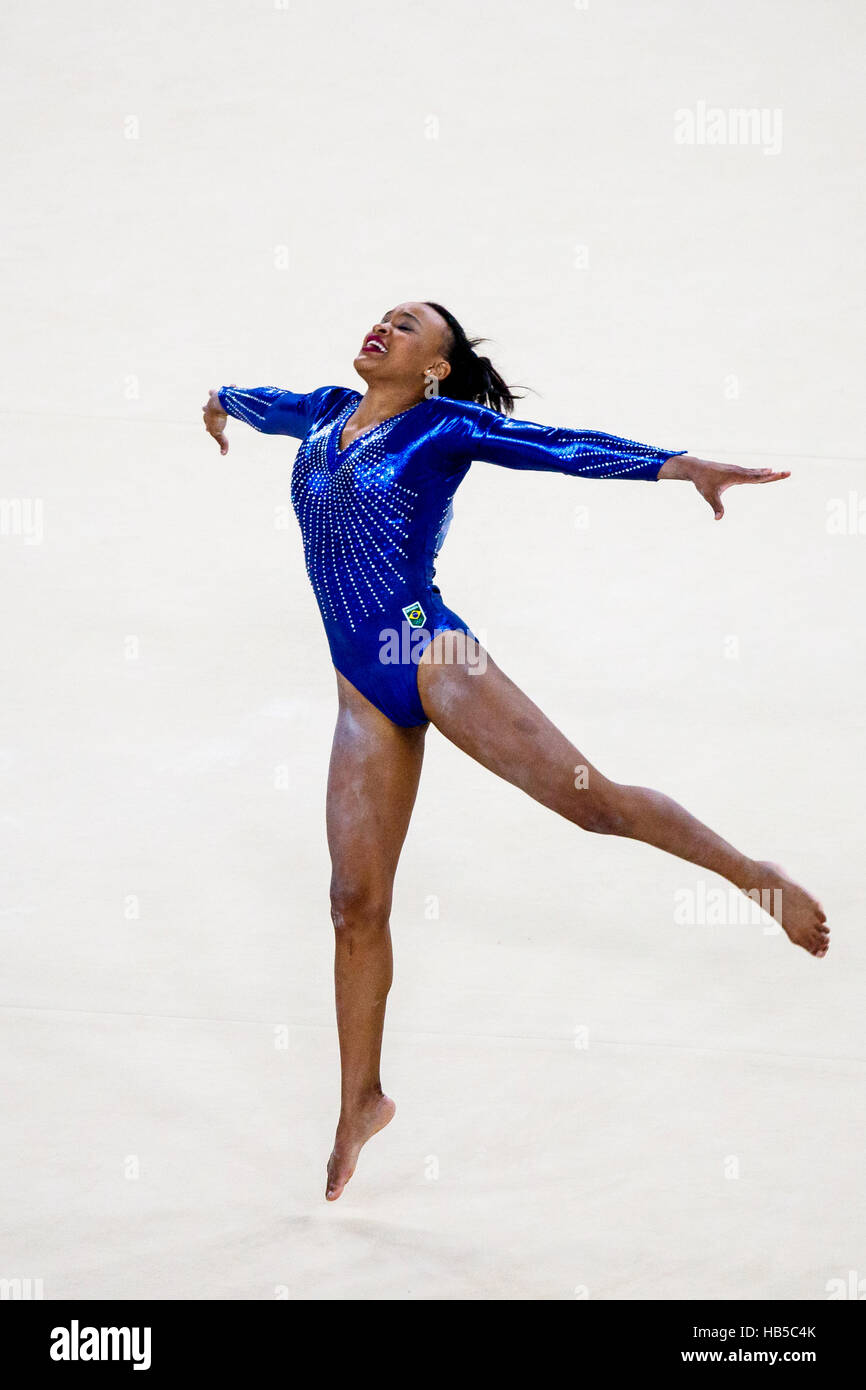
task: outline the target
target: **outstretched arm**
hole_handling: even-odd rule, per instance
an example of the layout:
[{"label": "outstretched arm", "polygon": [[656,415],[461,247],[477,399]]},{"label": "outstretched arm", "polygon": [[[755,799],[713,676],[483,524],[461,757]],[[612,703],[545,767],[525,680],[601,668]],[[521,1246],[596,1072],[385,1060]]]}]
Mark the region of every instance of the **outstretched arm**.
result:
[{"label": "outstretched arm", "polygon": [[234,384],[209,391],[208,401],[203,408],[204,429],[216,439],[224,456],[228,450],[228,440],[225,434],[228,414],[261,432],[304,438],[314,420],[316,408],[322,395],[321,389],[304,395],[274,387],[238,388]]},{"label": "outstretched arm", "polygon": [[698,458],[683,451],[673,451],[599,432],[553,427],[510,418],[481,406],[463,403],[452,426],[458,453],[467,461],[477,459],[513,468],[563,472],[571,475],[604,478],[625,478],[654,481],[672,479],[692,482],[713,510],[716,520],[725,515],[720,496],[731,485],[773,482],[790,476],[789,472],[766,469],[747,469]]},{"label": "outstretched arm", "polygon": [[553,427],[507,417],[485,407],[464,403],[460,412],[459,427],[459,449],[465,459],[489,462],[512,468],[560,472],[575,476],[656,480],[663,466],[676,452],[600,432]]}]

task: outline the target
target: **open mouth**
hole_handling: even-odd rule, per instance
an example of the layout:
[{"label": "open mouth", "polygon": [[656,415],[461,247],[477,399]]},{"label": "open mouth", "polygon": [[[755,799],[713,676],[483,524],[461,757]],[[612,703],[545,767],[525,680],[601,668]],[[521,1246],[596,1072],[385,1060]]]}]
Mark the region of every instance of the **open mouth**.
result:
[{"label": "open mouth", "polygon": [[371,334],[364,341],[361,351],[364,353],[387,353],[387,349],[381,339]]}]

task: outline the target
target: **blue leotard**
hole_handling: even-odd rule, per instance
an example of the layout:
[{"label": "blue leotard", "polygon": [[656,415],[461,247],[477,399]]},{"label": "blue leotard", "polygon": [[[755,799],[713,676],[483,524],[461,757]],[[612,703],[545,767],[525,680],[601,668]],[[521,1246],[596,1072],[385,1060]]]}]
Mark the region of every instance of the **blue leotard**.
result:
[{"label": "blue leotard", "polygon": [[587,477],[655,480],[664,461],[676,453],[601,433],[552,427],[507,417],[477,404],[435,395],[388,419],[339,448],[342,430],[363,397],[357,390],[330,385],[302,395],[270,386],[250,389],[222,387],[218,396],[227,413],[265,433],[290,435],[302,440],[292,470],[291,495],[303,538],[306,566],[320,609],[334,665],[351,684],[397,725],[409,727],[428,722],[417,687],[417,661],[436,631],[453,630],[473,635],[465,622],[442,602],[434,577],[434,563],[451,520],[453,495],[474,460],[485,461],[513,468],[559,472]]}]

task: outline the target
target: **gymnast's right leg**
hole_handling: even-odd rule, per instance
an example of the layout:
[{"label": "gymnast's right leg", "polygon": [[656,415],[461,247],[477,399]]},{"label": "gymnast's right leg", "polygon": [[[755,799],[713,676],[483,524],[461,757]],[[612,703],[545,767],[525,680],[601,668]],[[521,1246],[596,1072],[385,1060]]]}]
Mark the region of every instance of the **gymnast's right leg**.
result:
[{"label": "gymnast's right leg", "polygon": [[335,988],[341,1064],[341,1109],[333,1150],[328,1163],[326,1199],[336,1200],[353,1174],[362,1145],[391,1120],[396,1106],[382,1091],[379,1070],[386,1001],[392,978],[392,953],[389,922],[394,876],[416,797],[421,770],[427,724],[406,729],[392,722],[337,672],[339,709],[330,762],[327,796],[327,834],[332,866],[331,913],[335,931]]}]

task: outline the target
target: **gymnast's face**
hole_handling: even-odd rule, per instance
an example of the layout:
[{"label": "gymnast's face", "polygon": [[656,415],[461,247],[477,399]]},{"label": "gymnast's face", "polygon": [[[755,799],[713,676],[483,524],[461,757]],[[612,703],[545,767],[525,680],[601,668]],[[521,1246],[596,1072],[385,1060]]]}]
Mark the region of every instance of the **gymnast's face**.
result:
[{"label": "gymnast's face", "polygon": [[447,324],[435,310],[422,302],[404,302],[385,313],[367,334],[354,361],[355,369],[368,385],[383,383],[417,386],[420,396],[425,386],[425,378],[434,377],[441,383],[451,369],[444,355],[450,332]]}]

